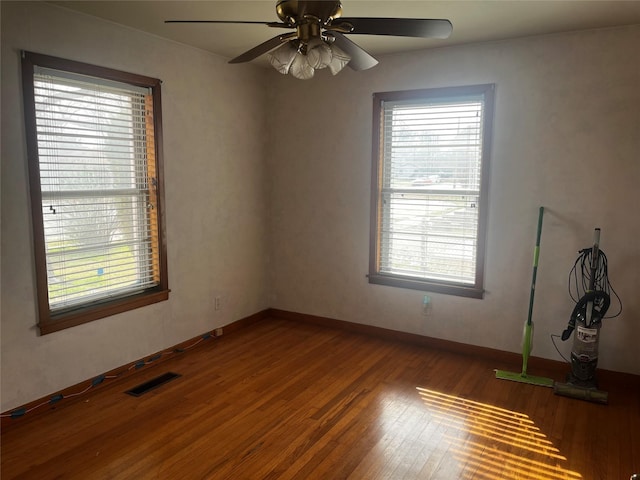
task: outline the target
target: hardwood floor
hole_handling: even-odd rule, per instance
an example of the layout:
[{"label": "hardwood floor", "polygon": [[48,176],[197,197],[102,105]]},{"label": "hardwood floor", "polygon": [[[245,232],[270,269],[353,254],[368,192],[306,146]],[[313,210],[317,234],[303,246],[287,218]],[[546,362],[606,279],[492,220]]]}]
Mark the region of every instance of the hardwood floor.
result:
[{"label": "hardwood floor", "polygon": [[[546,479],[625,480],[640,470],[640,390],[635,386],[607,385],[610,403],[606,406],[554,396],[551,389],[494,379],[493,368],[511,368],[488,361],[313,325],[270,318],[218,339],[126,378],[114,381],[74,402],[37,417],[19,419],[1,434],[1,479],[430,479]],[[182,376],[136,399],[123,392],[169,370]]]}]

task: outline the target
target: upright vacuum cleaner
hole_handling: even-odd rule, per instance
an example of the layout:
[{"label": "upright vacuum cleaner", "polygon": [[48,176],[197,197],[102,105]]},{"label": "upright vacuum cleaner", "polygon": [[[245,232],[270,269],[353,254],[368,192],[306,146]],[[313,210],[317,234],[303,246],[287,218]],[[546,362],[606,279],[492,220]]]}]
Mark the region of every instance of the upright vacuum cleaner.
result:
[{"label": "upright vacuum cleaner", "polygon": [[611,303],[610,293],[612,289],[608,280],[607,261],[605,254],[599,249],[600,229],[596,228],[594,232],[594,241],[592,247],[581,250],[570,274],[569,288],[571,293],[571,280],[574,279],[574,285],[578,298],[567,327],[563,332],[561,337],[563,341],[567,341],[575,330],[570,360],[571,370],[567,377],[567,383],[554,383],[554,393],[561,395],[604,404],[608,403],[608,393],[597,389],[596,368],[598,360],[599,337],[603,319]]}]

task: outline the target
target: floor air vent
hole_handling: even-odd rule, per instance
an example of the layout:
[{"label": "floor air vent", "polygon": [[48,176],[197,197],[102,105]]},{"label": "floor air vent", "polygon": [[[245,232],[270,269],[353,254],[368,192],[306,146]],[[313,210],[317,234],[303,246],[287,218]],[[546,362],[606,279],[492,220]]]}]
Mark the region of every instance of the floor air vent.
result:
[{"label": "floor air vent", "polygon": [[138,397],[156,388],[157,388],[170,381],[181,376],[181,375],[171,372],[167,372],[157,377],[139,385],[125,392],[126,393],[133,396]]}]

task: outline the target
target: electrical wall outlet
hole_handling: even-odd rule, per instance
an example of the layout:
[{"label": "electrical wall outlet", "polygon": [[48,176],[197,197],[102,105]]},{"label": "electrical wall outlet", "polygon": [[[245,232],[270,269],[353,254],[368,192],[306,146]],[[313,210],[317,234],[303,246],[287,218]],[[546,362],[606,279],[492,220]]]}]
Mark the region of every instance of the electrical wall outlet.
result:
[{"label": "electrical wall outlet", "polygon": [[422,308],[422,313],[425,317],[426,316],[430,315],[432,302],[431,297],[428,295],[424,295],[423,299]]},{"label": "electrical wall outlet", "polygon": [[216,296],[215,298],[214,296],[214,310],[218,311],[221,307],[221,298],[220,296]]}]

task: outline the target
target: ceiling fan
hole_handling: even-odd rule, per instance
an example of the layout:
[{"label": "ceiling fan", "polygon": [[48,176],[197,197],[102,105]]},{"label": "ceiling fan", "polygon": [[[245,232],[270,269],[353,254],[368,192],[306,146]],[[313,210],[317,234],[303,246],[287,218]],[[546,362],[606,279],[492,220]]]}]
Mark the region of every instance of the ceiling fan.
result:
[{"label": "ceiling fan", "polygon": [[316,69],[328,68],[335,75],[347,65],[354,70],[364,70],[374,66],[379,62],[345,35],[355,34],[380,35],[446,39],[452,33],[452,23],[445,19],[389,18],[361,17],[342,17],[342,3],[337,0],[278,0],[275,7],[280,22],[209,20],[165,20],[166,23],[259,24],[274,28],[295,29],[295,31],[278,35],[262,43],[233,59],[228,63],[239,63],[248,62],[264,54],[269,53],[270,62],[281,74],[291,73],[295,78],[306,79],[312,78]]}]

